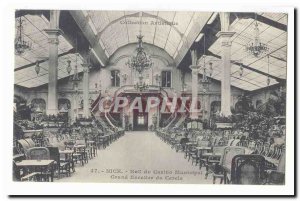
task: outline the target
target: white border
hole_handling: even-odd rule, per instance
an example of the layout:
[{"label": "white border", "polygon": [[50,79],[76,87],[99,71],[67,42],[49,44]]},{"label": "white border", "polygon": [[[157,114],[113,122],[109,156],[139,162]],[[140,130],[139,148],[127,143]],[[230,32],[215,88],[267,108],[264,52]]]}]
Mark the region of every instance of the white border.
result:
[{"label": "white border", "polygon": [[[198,195],[219,195],[217,194],[229,195],[233,194],[238,195],[248,194],[259,195],[269,194],[274,195],[286,195],[293,194],[294,190],[294,101],[294,13],[293,6],[296,1],[267,1],[257,0],[247,1],[242,4],[240,0],[228,0],[222,3],[214,0],[198,1],[196,3],[191,0],[168,0],[164,1],[160,0],[150,0],[146,1],[132,0],[128,1],[114,0],[99,1],[95,0],[86,1],[80,0],[51,0],[47,1],[35,0],[25,0],[21,1],[13,0],[2,2],[0,31],[1,35],[0,39],[3,45],[0,50],[1,62],[1,96],[0,101],[2,118],[0,122],[2,144],[1,149],[2,156],[1,158],[3,179],[1,179],[5,195],[14,194],[34,194],[41,195],[45,194],[52,195],[58,194],[61,195],[66,194],[77,195],[86,194],[91,195],[106,194],[119,195],[117,194],[130,195],[134,194],[139,195],[147,194],[160,195],[177,195],[181,194]],[[89,9],[114,10],[175,10],[210,11],[228,11],[285,12],[289,14],[288,31],[288,56],[287,63],[288,67],[287,80],[287,135],[286,182],[286,186],[244,186],[222,185],[197,185],[175,184],[171,185],[161,184],[126,184],[76,183],[15,183],[11,181],[12,129],[13,77],[14,54],[13,50],[14,24],[14,10],[19,8],[26,9],[63,9],[68,10],[72,9],[81,10]]]}]

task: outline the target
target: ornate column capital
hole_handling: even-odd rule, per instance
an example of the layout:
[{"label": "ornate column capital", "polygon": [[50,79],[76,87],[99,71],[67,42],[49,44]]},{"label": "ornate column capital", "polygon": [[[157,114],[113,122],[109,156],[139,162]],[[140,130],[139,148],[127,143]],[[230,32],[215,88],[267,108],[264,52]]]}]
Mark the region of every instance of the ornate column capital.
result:
[{"label": "ornate column capital", "polygon": [[201,66],[194,65],[190,65],[189,67],[192,71],[192,74],[198,74],[201,67]]},{"label": "ornate column capital", "polygon": [[199,71],[201,67],[202,66],[194,65],[190,65],[189,68],[193,71]]},{"label": "ornate column capital", "polygon": [[232,43],[230,39],[235,33],[236,32],[225,32],[222,31],[218,32],[216,36],[220,38],[221,38],[221,46],[231,46]]},{"label": "ornate column capital", "polygon": [[237,32],[224,31],[220,31],[215,35],[218,37],[225,37],[230,38]]},{"label": "ornate column capital", "polygon": [[90,69],[90,64],[86,63],[82,63],[84,64],[81,64],[83,68],[83,72],[85,73],[89,73]]},{"label": "ornate column capital", "polygon": [[58,45],[59,43],[58,36],[63,34],[63,31],[59,29],[46,29],[44,30],[48,35],[48,42],[51,44],[56,44]]}]

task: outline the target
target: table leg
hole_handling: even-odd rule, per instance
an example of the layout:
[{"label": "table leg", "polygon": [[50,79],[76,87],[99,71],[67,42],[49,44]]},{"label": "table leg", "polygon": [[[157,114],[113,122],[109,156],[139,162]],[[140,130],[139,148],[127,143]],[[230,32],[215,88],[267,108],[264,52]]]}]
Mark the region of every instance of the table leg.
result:
[{"label": "table leg", "polygon": [[53,182],[54,176],[54,164],[53,163],[49,166],[51,166],[51,182]]},{"label": "table leg", "polygon": [[72,170],[74,173],[75,171],[75,166],[74,162],[73,153],[71,156]]}]

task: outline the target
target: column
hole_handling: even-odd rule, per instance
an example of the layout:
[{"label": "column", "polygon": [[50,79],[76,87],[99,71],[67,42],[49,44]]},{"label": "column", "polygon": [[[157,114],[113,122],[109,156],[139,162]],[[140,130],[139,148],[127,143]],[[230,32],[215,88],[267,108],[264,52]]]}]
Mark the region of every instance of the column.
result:
[{"label": "column", "polygon": [[[192,100],[197,100],[198,102],[198,75],[200,67],[198,66],[196,66],[192,65],[193,66],[190,66],[191,71],[192,69],[192,87],[191,85],[192,91]],[[194,111],[190,113],[190,118],[193,119],[197,119],[198,117],[198,112]],[[193,104],[195,105],[193,109],[195,110],[197,109],[196,106],[198,104]],[[191,111],[191,108],[190,109]]]},{"label": "column", "polygon": [[53,10],[51,11],[50,12],[50,28],[45,30],[45,31],[48,35],[49,49],[49,63],[48,61],[49,66],[48,71],[49,75],[48,90],[48,97],[47,114],[50,115],[56,115],[58,112],[58,100],[57,85],[58,63],[58,46],[59,42],[58,37],[62,32],[59,28],[59,11]]},{"label": "column", "polygon": [[[196,50],[191,50],[192,66],[191,64],[190,68],[192,71],[192,87],[191,85],[192,91],[192,103],[193,101],[193,100],[198,102],[198,75],[200,68],[200,66],[197,66],[197,54]],[[198,112],[194,111],[192,112],[190,112],[190,118],[193,119],[197,119],[198,117]],[[193,110],[196,110],[197,108],[193,108]],[[195,105],[194,107],[196,107],[197,104],[193,104]],[[192,110],[192,108],[189,109]],[[194,106],[190,106],[192,107]]]},{"label": "column", "polygon": [[229,21],[230,13],[220,13],[221,25],[221,31],[216,35],[221,39],[222,57],[223,67],[222,67],[221,88],[221,112],[224,116],[228,116],[231,115],[231,86],[230,82],[231,66],[231,37],[236,33],[234,32],[230,32],[229,29]]},{"label": "column", "polygon": [[89,118],[90,116],[90,111],[89,94],[89,64],[85,63],[83,65],[82,63],[83,71],[83,115],[85,118]]}]

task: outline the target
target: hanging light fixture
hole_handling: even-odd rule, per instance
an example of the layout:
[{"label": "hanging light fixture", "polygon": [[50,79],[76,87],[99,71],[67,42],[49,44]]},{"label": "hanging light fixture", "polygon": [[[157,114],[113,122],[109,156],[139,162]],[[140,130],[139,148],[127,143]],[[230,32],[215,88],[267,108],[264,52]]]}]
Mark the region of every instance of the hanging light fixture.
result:
[{"label": "hanging light fixture", "polygon": [[213,63],[211,62],[209,62],[209,76],[212,77],[213,71]]},{"label": "hanging light fixture", "polygon": [[143,77],[143,72],[148,69],[149,69],[153,66],[153,62],[150,56],[145,52],[142,39],[143,39],[143,35],[141,34],[142,30],[141,32],[142,26],[141,28],[142,20],[142,14],[140,11],[140,26],[139,35],[137,35],[138,43],[138,45],[136,49],[136,55],[131,57],[131,59],[126,62],[126,65],[130,68],[138,72],[139,76],[139,79],[134,88],[140,91],[144,90],[149,88],[149,85],[144,82],[143,81],[144,75]]},{"label": "hanging light fixture", "polygon": [[38,77],[40,70],[40,68],[39,61],[36,61],[35,70]]},{"label": "hanging light fixture", "polygon": [[16,55],[20,55],[24,53],[26,50],[30,50],[32,45],[30,42],[25,40],[23,35],[23,31],[24,27],[23,26],[23,22],[22,17],[19,17],[17,20],[17,32],[15,40],[15,53]]},{"label": "hanging light fixture", "polygon": [[67,62],[68,63],[67,67],[66,71],[67,70],[68,75],[70,75],[71,71],[72,71],[71,62],[69,59]]},{"label": "hanging light fixture", "polygon": [[240,67],[239,72],[240,77],[242,77],[243,73],[244,69],[243,71],[243,67],[242,63],[240,63]]},{"label": "hanging light fixture", "polygon": [[267,84],[269,87],[270,83],[269,70],[269,55],[267,55],[268,63],[268,71]]},{"label": "hanging light fixture", "polygon": [[267,44],[262,43],[259,36],[259,31],[257,19],[257,14],[255,13],[254,31],[254,39],[247,44],[246,49],[247,52],[255,57],[260,57],[262,55],[267,53],[269,49],[267,45]]},{"label": "hanging light fixture", "polygon": [[73,75],[71,75],[69,80],[73,83],[73,87],[77,92],[78,88],[78,84],[81,80],[81,77],[79,76],[78,69],[78,59],[79,55],[77,45],[78,47],[77,40],[77,36],[76,39],[76,48],[75,59],[75,63],[74,70],[71,65],[71,60],[67,60],[67,67],[66,69],[68,74],[70,75],[72,70],[73,70]]},{"label": "hanging light fixture", "polygon": [[153,63],[150,56],[149,57],[145,51],[144,51],[142,38],[143,38],[140,31],[140,33],[137,37],[138,41],[138,47],[136,48],[137,54],[130,59],[126,64],[127,65],[131,68],[135,70],[139,73],[141,74],[143,71],[152,67]]},{"label": "hanging light fixture", "polygon": [[209,63],[209,71],[207,74],[206,63],[206,53],[205,55],[206,51],[205,46],[206,40],[205,33],[204,36],[204,43],[203,48],[204,46],[203,53],[203,70],[201,83],[203,88],[203,92],[206,93],[208,90],[210,82],[210,80],[209,80],[207,75],[212,76],[213,69],[213,65],[211,61]]},{"label": "hanging light fixture", "polygon": [[78,85],[78,84],[81,80],[81,79],[78,72],[78,64],[77,59],[78,61],[77,57],[79,56],[77,52],[76,54],[76,58],[75,61],[74,72],[72,76],[70,76],[70,80],[73,84],[74,89],[77,89]]}]

